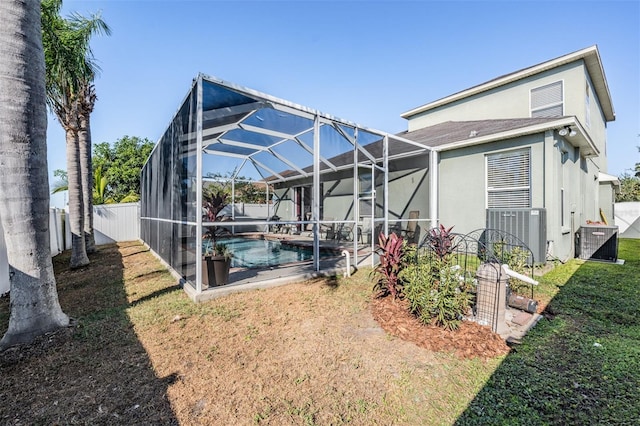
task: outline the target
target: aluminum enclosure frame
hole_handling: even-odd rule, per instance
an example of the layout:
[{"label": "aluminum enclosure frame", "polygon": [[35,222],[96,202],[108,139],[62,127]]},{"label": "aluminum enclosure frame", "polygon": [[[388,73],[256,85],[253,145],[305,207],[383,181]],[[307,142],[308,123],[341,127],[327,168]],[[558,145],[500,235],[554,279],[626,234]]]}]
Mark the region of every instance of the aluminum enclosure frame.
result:
[{"label": "aluminum enclosure frame", "polygon": [[[270,186],[283,188],[301,181],[311,182],[311,204],[310,217],[289,218],[285,223],[291,226],[312,227],[314,269],[320,271],[320,230],[322,225],[344,223],[356,226],[359,216],[359,170],[371,170],[375,175],[372,193],[372,223],[379,225],[384,233],[389,233],[389,162],[431,153],[424,145],[385,132],[361,126],[345,120],[204,74],[199,74],[169,126],[154,148],[141,173],[141,238],[198,293],[202,293],[202,262],[203,230],[219,222],[205,222],[202,215],[203,187],[212,176],[226,175],[233,182],[248,175],[248,179]],[[353,180],[351,199],[352,210],[346,218],[330,220],[322,213],[323,184],[331,175],[348,174]],[[242,221],[241,226],[270,226],[272,222],[263,219]],[[430,197],[437,193],[437,179],[430,179]],[[430,209],[431,224],[437,223],[436,210]],[[353,250],[357,263],[358,247],[354,237]],[[233,214],[229,226],[239,224]],[[373,212],[381,206],[378,216]],[[272,195],[267,188],[267,199]]]}]

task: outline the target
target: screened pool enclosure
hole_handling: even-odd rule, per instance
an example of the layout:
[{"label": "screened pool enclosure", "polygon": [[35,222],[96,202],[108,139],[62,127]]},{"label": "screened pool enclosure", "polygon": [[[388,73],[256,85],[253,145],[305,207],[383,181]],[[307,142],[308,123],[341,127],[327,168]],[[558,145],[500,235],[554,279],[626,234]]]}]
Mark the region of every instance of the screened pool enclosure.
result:
[{"label": "screened pool enclosure", "polygon": [[[203,255],[210,244],[226,244],[234,256],[230,284],[241,281],[239,277],[258,276],[239,272],[261,268],[273,269],[285,264],[300,263],[319,273],[347,249],[353,265],[371,257],[378,233],[396,231],[415,241],[429,228],[428,210],[430,193],[428,149],[420,144],[383,132],[361,127],[353,123],[261,93],[201,74],[194,81],[190,91],[144,166],[141,176],[141,236],[145,243],[184,279],[185,285],[197,294],[209,290],[203,282]],[[277,253],[291,250],[302,254],[281,256]],[[212,199],[217,207],[211,210]]]}]

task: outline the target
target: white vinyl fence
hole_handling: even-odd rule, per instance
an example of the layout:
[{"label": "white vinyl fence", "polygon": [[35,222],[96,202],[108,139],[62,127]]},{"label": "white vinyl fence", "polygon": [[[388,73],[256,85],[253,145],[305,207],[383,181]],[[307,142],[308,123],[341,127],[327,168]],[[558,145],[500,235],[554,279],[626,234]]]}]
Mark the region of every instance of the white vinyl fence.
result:
[{"label": "white vinyl fence", "polygon": [[[94,206],[94,233],[96,245],[102,245],[116,242],[138,240],[140,237],[139,203],[126,203],[122,204],[107,204]],[[71,249],[71,233],[69,227],[66,227],[66,249]]]},{"label": "white vinyl fence", "polygon": [[619,236],[622,238],[629,238],[640,239],[640,202],[624,202],[620,203],[615,203],[614,214],[615,225],[619,227]]},{"label": "white vinyl fence", "polygon": [[[102,245],[122,241],[139,240],[139,203],[126,203],[94,206],[94,232],[96,245]],[[61,209],[51,208],[49,217],[50,241],[51,255],[55,256],[65,249],[71,249],[71,235],[69,227],[65,225],[68,213]],[[9,291],[9,271],[6,248],[2,226],[0,222],[0,295]]]}]

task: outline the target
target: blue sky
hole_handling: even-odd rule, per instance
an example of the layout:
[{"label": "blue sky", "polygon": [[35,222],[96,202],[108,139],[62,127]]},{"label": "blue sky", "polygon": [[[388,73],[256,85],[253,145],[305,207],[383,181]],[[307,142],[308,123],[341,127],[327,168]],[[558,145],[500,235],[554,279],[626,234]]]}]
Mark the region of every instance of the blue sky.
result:
[{"label": "blue sky", "polygon": [[[193,78],[201,72],[370,127],[393,133],[407,129],[400,113],[502,75],[593,45],[598,45],[617,117],[608,127],[609,174],[620,175],[639,161],[640,125],[640,1],[447,1],[391,1],[307,1],[287,2],[132,0],[64,0],[63,16],[76,11],[86,16],[99,11],[112,30],[112,35],[95,37],[91,46],[102,70],[96,81],[98,99],[92,118],[93,143],[113,142],[125,135],[159,140],[189,89]],[[48,128],[48,156],[51,183],[54,169],[66,169],[64,132],[52,116]],[[63,207],[64,197],[52,196],[52,205]]]}]

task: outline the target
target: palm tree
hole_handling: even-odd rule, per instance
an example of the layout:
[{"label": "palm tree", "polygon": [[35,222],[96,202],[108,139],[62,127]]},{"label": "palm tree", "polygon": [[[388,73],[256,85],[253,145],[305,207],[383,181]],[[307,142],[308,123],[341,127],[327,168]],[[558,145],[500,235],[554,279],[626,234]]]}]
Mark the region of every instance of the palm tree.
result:
[{"label": "palm tree", "polygon": [[19,0],[1,0],[0,5],[0,112],[0,218],[3,225],[10,271],[10,299],[11,310],[7,332],[0,342],[0,349],[19,343],[30,342],[34,337],[68,325],[69,319],[63,312],[59,304],[51,259],[48,223],[49,201],[46,144],[46,111],[45,68],[41,35],[40,2],[27,2]]},{"label": "palm tree", "polygon": [[[67,163],[69,198],[70,227],[72,235],[72,253],[70,264],[73,269],[90,263],[86,253],[95,250],[93,231],[92,198],[91,143],[89,117],[95,101],[95,93],[92,82],[98,69],[88,44],[93,33],[109,33],[109,27],[96,15],[88,19],[76,14],[68,19],[62,19],[59,14],[62,0],[43,0],[42,5],[43,39],[47,70],[47,101],[65,131],[67,146]],[[90,247],[87,251],[87,241]]]},{"label": "palm tree", "polygon": [[[107,191],[108,181],[106,175],[103,175],[102,168],[99,167],[94,170],[92,182],[93,186],[92,195],[92,204],[96,205],[117,203],[112,197],[107,197]],[[58,173],[59,179],[52,187],[51,193],[55,194],[69,190],[67,173],[57,169],[54,174]],[[120,201],[123,202],[132,202],[130,201]]]},{"label": "palm tree", "polygon": [[92,158],[91,154],[92,144],[90,128],[90,115],[93,111],[96,98],[95,89],[92,83],[83,80],[80,87],[79,108],[79,131],[78,136],[80,160],[81,174],[83,184],[82,189],[84,224],[84,232],[85,244],[87,253],[91,253],[96,251],[93,223],[93,192],[94,186],[92,168]]}]

